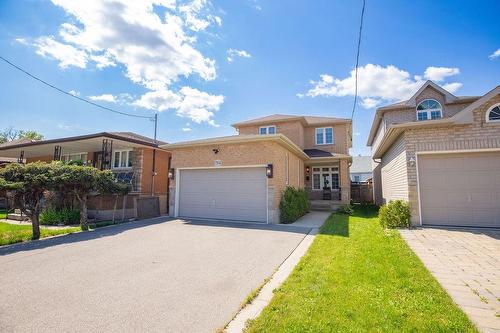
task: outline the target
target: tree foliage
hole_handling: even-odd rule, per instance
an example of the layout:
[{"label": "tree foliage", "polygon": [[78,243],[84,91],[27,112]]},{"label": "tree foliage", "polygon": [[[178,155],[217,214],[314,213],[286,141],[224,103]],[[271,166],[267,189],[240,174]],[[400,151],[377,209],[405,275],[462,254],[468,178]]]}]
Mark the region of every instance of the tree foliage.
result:
[{"label": "tree foliage", "polygon": [[13,199],[16,207],[20,208],[23,213],[31,218],[33,230],[33,239],[38,239],[40,236],[39,221],[39,217],[42,207],[41,203],[45,192],[54,187],[54,171],[52,165],[42,162],[36,162],[24,165],[22,164],[10,164],[4,169],[0,171],[0,188],[6,191]]},{"label": "tree foliage", "polygon": [[12,127],[9,127],[0,132],[0,143],[3,143],[15,140],[22,139],[28,139],[38,141],[45,139],[43,135],[33,130],[17,130]]},{"label": "tree foliage", "polygon": [[24,164],[10,164],[4,169],[0,171],[0,189],[8,193],[14,200],[15,206],[21,209],[31,219],[33,227],[33,239],[38,239],[40,235],[39,222],[39,216],[42,209],[42,201],[47,191],[54,191],[65,195],[73,193],[80,203],[80,224],[83,230],[87,230],[87,202],[89,195],[93,193],[112,194],[127,194],[130,190],[128,185],[116,181],[111,171],[102,171],[90,166],[72,165],[59,162],[48,163],[42,162]]}]

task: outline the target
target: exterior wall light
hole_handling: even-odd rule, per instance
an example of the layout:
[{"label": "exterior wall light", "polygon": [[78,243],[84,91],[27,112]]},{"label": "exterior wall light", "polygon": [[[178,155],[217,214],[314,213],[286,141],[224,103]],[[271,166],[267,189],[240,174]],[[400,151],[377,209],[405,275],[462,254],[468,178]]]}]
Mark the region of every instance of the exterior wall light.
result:
[{"label": "exterior wall light", "polygon": [[305,168],[306,172],[306,174],[309,175],[310,173],[310,166],[306,166],[306,170]]},{"label": "exterior wall light", "polygon": [[273,178],[273,164],[267,164],[266,169],[266,176],[269,178]]},{"label": "exterior wall light", "polygon": [[411,167],[415,167],[416,162],[414,157],[410,157],[408,161],[409,166]]},{"label": "exterior wall light", "polygon": [[175,172],[174,168],[170,168],[168,172],[168,178],[172,180],[173,179],[174,179]]}]

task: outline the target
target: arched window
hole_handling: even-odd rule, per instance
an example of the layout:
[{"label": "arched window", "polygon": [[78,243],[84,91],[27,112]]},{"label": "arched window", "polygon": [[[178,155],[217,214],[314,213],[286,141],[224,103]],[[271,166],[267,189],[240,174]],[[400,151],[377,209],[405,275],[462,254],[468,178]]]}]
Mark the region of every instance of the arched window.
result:
[{"label": "arched window", "polygon": [[486,122],[500,122],[500,103],[499,103],[490,108],[486,113]]},{"label": "arched window", "polygon": [[427,99],[419,103],[416,109],[417,115],[417,120],[419,121],[433,119],[437,119],[442,118],[442,109],[441,105],[438,101],[431,99]]}]

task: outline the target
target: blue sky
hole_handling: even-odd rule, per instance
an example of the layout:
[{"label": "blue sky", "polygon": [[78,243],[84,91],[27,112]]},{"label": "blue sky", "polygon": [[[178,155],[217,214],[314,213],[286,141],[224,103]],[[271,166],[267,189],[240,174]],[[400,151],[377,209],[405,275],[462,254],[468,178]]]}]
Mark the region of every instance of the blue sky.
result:
[{"label": "blue sky", "polygon": [[[275,113],[350,117],[353,100],[353,71],[361,1],[266,1],[262,0],[192,1],[78,1],[68,0],[40,1],[0,1],[0,54],[35,74],[60,87],[118,110],[151,116],[154,110],[159,110],[159,139],[171,142],[234,134],[231,123]],[[458,95],[483,94],[500,83],[500,28],[498,21],[499,1],[399,1],[367,0],[360,64],[360,99],[354,119],[354,145],[351,154],[369,154],[366,140],[376,107],[407,97],[429,77]],[[3,127],[13,126],[18,129],[34,129],[51,138],[104,131],[131,131],[152,137],[153,123],[147,120],[118,116],[58,94],[0,62],[0,113]]]}]

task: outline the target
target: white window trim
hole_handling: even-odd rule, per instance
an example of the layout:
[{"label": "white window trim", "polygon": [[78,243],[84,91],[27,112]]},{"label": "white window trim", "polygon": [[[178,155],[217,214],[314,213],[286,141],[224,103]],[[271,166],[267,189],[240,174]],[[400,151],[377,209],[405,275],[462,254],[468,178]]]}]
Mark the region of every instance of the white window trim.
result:
[{"label": "white window trim", "polygon": [[[268,126],[263,126],[259,127],[259,131],[258,134],[261,135],[268,135],[269,133],[269,128],[274,128],[274,134],[278,133],[277,132],[277,130],[276,125],[266,125]],[[264,129],[262,128],[266,129],[266,133],[265,134],[261,134],[261,129]]]},{"label": "white window trim", "polygon": [[71,160],[66,161],[65,159],[66,155],[68,157],[72,155],[86,155],[86,159],[81,161],[84,163],[86,163],[88,158],[88,152],[81,152],[79,153],[72,153],[62,154],[60,160],[63,161],[68,162]]},{"label": "white window trim", "polygon": [[487,110],[486,115],[486,122],[489,123],[498,123],[500,122],[500,118],[499,120],[491,120],[489,119],[490,113],[495,107],[500,107],[500,103],[496,103]]},{"label": "white window trim", "polygon": [[[112,169],[122,169],[120,170],[132,169],[132,167],[126,166],[127,167],[122,167],[120,166],[122,161],[122,152],[128,151],[128,157],[127,166],[130,159],[130,155],[133,150],[131,149],[123,149],[121,150],[113,150],[112,155]],[[115,154],[119,152],[120,153],[119,156],[119,160],[118,167],[115,167]]]},{"label": "white window trim", "polygon": [[[334,139],[334,132],[333,127],[317,127],[319,128],[315,128],[314,132],[315,144],[318,145],[333,145],[335,140]],[[331,129],[332,131],[332,142],[330,143],[326,143],[326,129]],[[317,131],[319,130],[323,130],[323,142],[325,143],[318,143],[317,138]]]},{"label": "white window trim", "polygon": [[[331,175],[332,174],[339,174],[340,166],[338,165],[328,166],[322,165],[324,166],[312,166],[310,167],[312,171],[311,172],[312,177],[311,178],[311,187],[313,191],[323,191],[322,184],[322,174],[326,173]],[[314,185],[314,175],[319,173],[320,177],[320,188],[315,190]],[[322,168],[328,168],[331,170],[329,171],[322,171]],[[319,171],[314,171],[314,168],[318,168],[321,170]],[[331,169],[333,168],[337,168],[337,171],[332,171]],[[339,179],[339,189],[340,187],[340,177]],[[333,188],[332,188],[332,190],[338,190]]]},{"label": "white window trim", "polygon": [[[418,104],[416,108],[416,120],[419,121],[431,120],[435,120],[443,118],[443,110],[442,106],[440,102],[434,99],[425,99],[418,103]],[[432,101],[433,101],[439,104],[440,106],[440,108],[433,109],[419,110],[418,111],[418,106],[422,103],[429,100]],[[440,118],[434,119],[432,119],[431,114],[434,111],[439,111],[440,113]],[[418,119],[418,114],[421,113],[426,113],[427,115],[427,119],[421,120]]]}]

